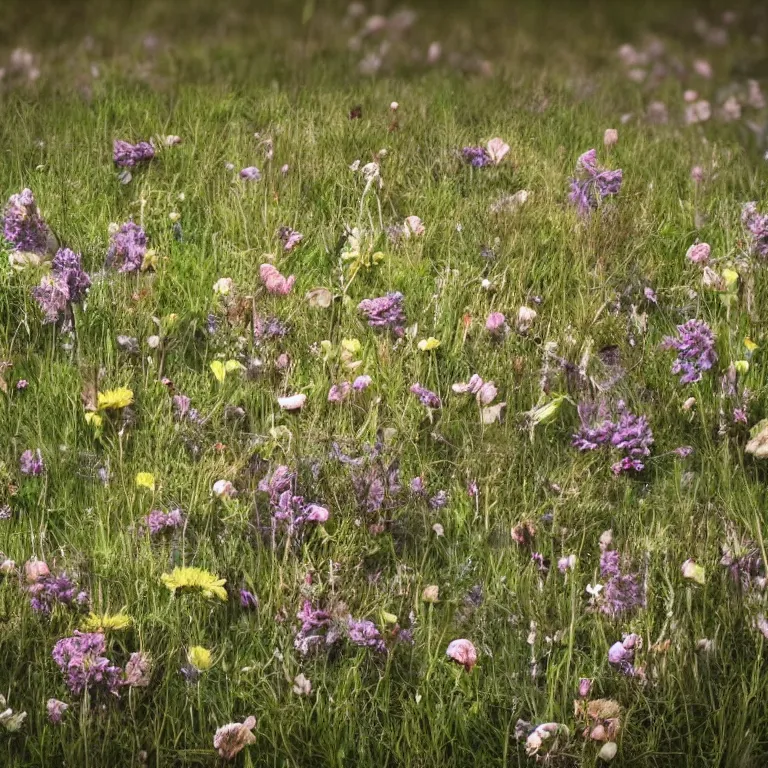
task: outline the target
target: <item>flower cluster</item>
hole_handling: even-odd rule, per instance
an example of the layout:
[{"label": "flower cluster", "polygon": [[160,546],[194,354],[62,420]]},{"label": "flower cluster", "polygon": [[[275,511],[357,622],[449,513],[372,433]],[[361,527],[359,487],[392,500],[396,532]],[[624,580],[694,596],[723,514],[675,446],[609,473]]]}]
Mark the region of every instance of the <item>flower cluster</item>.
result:
[{"label": "flower cluster", "polygon": [[48,615],[57,604],[69,608],[87,606],[89,600],[87,592],[79,589],[76,584],[66,573],[52,574],[46,563],[40,560],[30,560],[25,565],[25,588],[30,598],[30,605],[35,612]]},{"label": "flower cluster", "polygon": [[45,467],[42,455],[40,449],[33,450],[27,449],[20,455],[20,471],[23,475],[30,476],[39,476],[44,472]]},{"label": "flower cluster", "polygon": [[56,643],[52,652],[53,660],[66,675],[65,682],[70,691],[75,695],[82,694],[87,689],[91,691],[103,690],[113,694],[118,694],[121,678],[121,670],[105,656],[106,648],[105,636],[100,633],[83,633],[76,630],[73,636],[63,638]]},{"label": "flower cluster", "polygon": [[461,150],[462,157],[465,162],[473,167],[478,168],[493,164],[492,160],[487,150],[481,146],[466,146]]},{"label": "flower cluster", "polygon": [[176,508],[166,512],[159,510],[152,510],[142,521],[144,526],[149,532],[153,536],[174,530],[183,525],[185,519],[181,510]]},{"label": "flower cluster", "polygon": [[573,435],[572,445],[581,451],[591,451],[603,447],[612,448],[624,452],[624,457],[612,466],[612,471],[616,474],[632,470],[637,471],[644,469],[643,458],[650,455],[650,448],[654,441],[652,430],[645,416],[638,416],[630,412],[622,400],[617,403],[618,420],[611,420],[608,406],[603,401],[598,404],[590,402],[581,402],[577,408],[581,423],[579,431]]},{"label": "flower cluster", "polygon": [[59,321],[69,312],[72,304],[81,302],[85,297],[87,290],[91,284],[90,276],[83,270],[80,255],[68,249],[64,248],[57,251],[52,263],[52,272],[41,279],[40,285],[32,290],[33,297],[37,302],[44,314],[44,323],[54,323]]},{"label": "flower cluster", "polygon": [[571,181],[571,190],[569,196],[570,201],[576,206],[580,214],[585,215],[597,208],[606,197],[617,195],[620,191],[623,177],[623,173],[621,169],[611,171],[600,167],[597,162],[596,150],[590,149],[578,158],[575,177]]},{"label": "flower cluster", "polygon": [[437,409],[441,408],[442,404],[440,397],[432,391],[418,383],[414,383],[410,388],[410,392],[418,398],[421,404],[430,409]]},{"label": "flower cluster", "polygon": [[613,550],[606,549],[602,552],[600,560],[600,569],[601,577],[607,580],[605,584],[600,603],[600,610],[613,618],[632,611],[645,605],[645,597],[643,593],[642,582],[639,574],[622,571],[619,553]]},{"label": "flower cluster", "polygon": [[375,328],[385,328],[390,330],[397,336],[403,336],[406,319],[403,306],[404,295],[399,292],[393,292],[377,298],[363,300],[358,305],[358,309],[366,316],[369,326]]},{"label": "flower cluster", "polygon": [[117,167],[133,167],[139,163],[148,161],[153,159],[155,155],[155,149],[151,143],[142,141],[135,145],[123,140],[115,140],[113,144],[113,161]]},{"label": "flower cluster", "polygon": [[138,272],[141,268],[147,251],[147,239],[146,234],[142,227],[131,221],[122,224],[111,236],[106,261],[106,266],[117,268],[119,272],[124,273]]},{"label": "flower cluster", "polygon": [[750,249],[752,253],[762,259],[768,258],[768,214],[761,214],[757,212],[757,207],[755,202],[748,202],[742,207],[741,219],[749,234],[750,238]]},{"label": "flower cluster", "polygon": [[688,384],[700,381],[704,372],[712,368],[718,359],[715,347],[715,337],[709,325],[704,321],[693,319],[677,327],[678,337],[665,337],[662,343],[662,349],[674,349],[678,355],[671,368],[671,372],[676,375],[680,374],[680,384]]},{"label": "flower cluster", "polygon": [[4,214],[4,235],[6,240],[18,251],[43,254],[46,250],[49,234],[48,228],[36,204],[34,196],[30,189],[26,188],[20,193],[12,195],[9,199]]}]

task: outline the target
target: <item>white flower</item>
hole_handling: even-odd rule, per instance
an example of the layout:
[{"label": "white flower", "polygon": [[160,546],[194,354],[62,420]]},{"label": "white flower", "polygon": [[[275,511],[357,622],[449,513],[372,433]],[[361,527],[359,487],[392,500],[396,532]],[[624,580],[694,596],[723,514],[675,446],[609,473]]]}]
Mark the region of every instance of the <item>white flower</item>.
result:
[{"label": "white flower", "polygon": [[421,219],[418,216],[413,215],[406,217],[403,227],[403,234],[406,238],[410,238],[412,235],[416,237],[423,235],[425,231],[425,227]]},{"label": "white flower", "polygon": [[498,165],[504,157],[509,151],[510,147],[501,138],[497,137],[488,141],[486,148],[489,156],[494,164],[494,165]]},{"label": "white flower", "polygon": [[213,290],[215,294],[225,296],[230,294],[234,286],[233,280],[228,277],[223,277],[216,281],[213,286]]},{"label": "white flower", "polygon": [[236,495],[236,491],[232,483],[226,480],[217,480],[212,487],[212,491],[215,496],[219,498],[232,498]]},{"label": "white flower", "polygon": [[278,397],[278,403],[281,409],[289,411],[300,410],[305,404],[307,396],[304,394],[295,394],[295,395],[284,397]]}]

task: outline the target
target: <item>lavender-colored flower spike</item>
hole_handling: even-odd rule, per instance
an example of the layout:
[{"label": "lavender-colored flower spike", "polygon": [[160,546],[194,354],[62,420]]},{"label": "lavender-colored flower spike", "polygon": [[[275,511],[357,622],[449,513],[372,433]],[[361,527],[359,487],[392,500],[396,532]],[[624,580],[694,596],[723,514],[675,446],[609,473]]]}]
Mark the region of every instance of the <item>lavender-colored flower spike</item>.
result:
[{"label": "lavender-colored flower spike", "polygon": [[80,255],[66,248],[58,250],[52,261],[52,272],[60,279],[66,283],[69,295],[69,302],[78,303],[84,299],[87,291],[91,284],[91,280],[88,274],[83,270]]},{"label": "lavender-colored flower spike", "polygon": [[575,176],[571,181],[570,201],[575,205],[581,215],[586,215],[598,207],[604,198],[619,194],[623,178],[623,171],[619,169],[613,171],[601,168],[597,162],[596,150],[591,149],[580,156],[577,162]]},{"label": "lavender-colored flower spike", "polygon": [[19,194],[14,194],[9,198],[4,215],[4,235],[6,240],[14,246],[14,250],[39,254],[43,254],[46,250],[49,231],[40,213],[31,190],[26,188]]},{"label": "lavender-colored flower spike", "polygon": [[143,228],[130,221],[123,224],[111,237],[106,262],[107,266],[116,267],[120,273],[137,272],[141,267],[146,251],[147,239]]},{"label": "lavender-colored flower spike", "polygon": [[84,298],[91,281],[87,273],[82,269],[80,256],[68,249],[59,249],[53,260],[51,274],[43,276],[39,285],[32,290],[33,298],[37,301],[45,316],[44,323],[55,323],[62,319],[72,303],[81,302]]},{"label": "lavender-colored flower spike", "polygon": [[38,476],[42,474],[45,468],[41,452],[38,448],[34,451],[27,449],[22,454],[20,458],[20,470],[22,474],[29,476]]},{"label": "lavender-colored flower spike", "polygon": [[750,249],[753,254],[763,259],[768,258],[768,214],[758,214],[755,202],[748,202],[743,206],[741,217],[742,222],[748,230],[750,237]]},{"label": "lavender-colored flower spike", "polygon": [[108,658],[103,656],[106,650],[105,636],[100,633],[83,633],[76,630],[73,636],[63,638],[56,643],[52,652],[53,660],[66,675],[66,684],[73,694],[81,694],[87,689],[96,689],[101,688],[116,694],[120,683],[120,668],[111,664]]},{"label": "lavender-colored flower spike", "polygon": [[369,326],[376,328],[386,328],[393,331],[398,336],[403,336],[406,320],[403,308],[403,295],[399,292],[392,292],[385,296],[361,301],[358,306],[359,310],[366,315]]},{"label": "lavender-colored flower spike", "polygon": [[115,140],[113,144],[113,159],[116,166],[121,167],[133,167],[138,163],[148,161],[154,158],[155,154],[155,150],[151,143],[145,142],[140,142],[134,145],[122,140]]},{"label": "lavender-colored flower spike", "polygon": [[425,406],[429,408],[437,409],[441,407],[441,402],[440,398],[437,394],[417,383],[415,383],[410,388],[410,392],[418,397],[419,401]]},{"label": "lavender-colored flower spike", "polygon": [[386,652],[386,647],[379,631],[373,622],[366,620],[358,620],[354,619],[350,616],[348,619],[348,626],[349,638],[352,643],[361,647],[369,647],[380,652]]},{"label": "lavender-colored flower spike", "polygon": [[480,168],[492,164],[492,160],[486,149],[481,146],[467,146],[462,149],[462,156],[465,162],[473,167]]},{"label": "lavender-colored flower spike", "polygon": [[680,384],[696,383],[702,379],[703,372],[712,368],[718,359],[715,349],[715,338],[710,327],[706,322],[693,319],[677,327],[678,337],[665,337],[661,345],[663,349],[673,349],[679,353],[670,370],[674,374],[680,374]]}]

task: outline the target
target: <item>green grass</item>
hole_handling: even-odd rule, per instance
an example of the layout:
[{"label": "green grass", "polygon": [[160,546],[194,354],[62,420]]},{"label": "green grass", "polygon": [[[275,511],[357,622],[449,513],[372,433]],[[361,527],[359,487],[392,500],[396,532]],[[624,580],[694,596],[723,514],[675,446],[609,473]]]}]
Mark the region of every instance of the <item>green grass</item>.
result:
[{"label": "green grass", "polygon": [[[71,696],[50,654],[55,642],[80,626],[82,615],[58,607],[49,618],[35,613],[17,575],[0,581],[0,693],[28,718],[18,734],[0,733],[0,763],[10,766],[212,766],[220,763],[211,743],[217,726],[256,715],[256,741],[235,760],[243,766],[513,766],[534,764],[514,738],[516,721],[567,723],[572,733],[556,765],[595,765],[598,746],[583,737],[572,710],[580,677],[594,678],[593,695],[616,699],[623,709],[617,766],[762,766],[768,760],[766,641],[752,623],[766,608],[762,592],[741,596],[719,562],[729,531],[764,546],[767,468],[744,453],[746,426],[719,435],[720,374],[745,355],[744,336],[758,343],[747,378],[750,426],[765,417],[768,280],[764,265],[745,263],[741,203],[767,199],[763,140],[745,122],[766,122],[766,113],[747,109],[739,121],[682,125],[683,90],[694,87],[717,107],[728,84],[766,79],[765,14],[745,6],[725,48],[707,46],[695,33],[693,8],[514,7],[488,2],[453,10],[425,4],[416,27],[394,46],[376,78],[356,72],[364,51],[349,52],[343,9],[323,3],[262,9],[169,1],[107,12],[98,4],[16,8],[2,21],[3,61],[18,43],[38,53],[41,78],[31,86],[7,76],[0,84],[0,197],[30,187],[59,242],[79,252],[92,275],[103,269],[110,222],[141,221],[158,256],[157,270],[134,276],[103,271],[76,312],[76,336],[62,336],[43,319],[30,293],[41,274],[0,266],[0,353],[10,390],[0,397],[0,500],[13,514],[0,525],[0,551],[20,565],[33,555],[77,577],[97,613],[127,611],[134,626],[109,638],[109,657],[121,664],[137,649],[152,654],[152,685],[92,700]],[[643,474],[615,478],[603,452],[581,454],[569,445],[579,419],[567,402],[554,422],[528,430],[523,414],[538,403],[545,344],[575,365],[591,343],[590,376],[606,377],[596,352],[616,345],[625,374],[606,397],[649,417],[656,441]],[[334,440],[356,456],[384,430],[387,462],[398,460],[402,485],[421,474],[431,494],[445,489],[450,503],[437,511],[404,495],[376,536],[355,498],[350,469],[328,457]],[[383,626],[383,611],[414,627],[414,646],[394,645],[386,656],[347,644],[303,659],[293,648],[296,613],[305,597]],[[306,497],[329,506],[332,519],[297,543],[263,534],[269,506],[255,488],[267,467],[282,463],[297,468]],[[607,529],[645,578],[647,606],[617,620],[589,611],[586,586],[599,580],[598,538]],[[614,51],[625,41],[642,45],[646,31],[658,35],[685,65],[702,56],[716,69],[711,83],[692,75],[639,85],[628,81]],[[659,342],[688,318],[705,319],[717,334],[718,365],[699,384],[681,387]],[[625,178],[621,194],[585,223],[567,203],[568,181],[579,155],[591,147]],[[341,406],[326,402],[328,388],[345,376],[336,362],[323,362],[319,341],[359,338],[364,371],[375,381],[364,397]],[[81,392],[98,377],[98,388],[131,387],[136,399],[130,424],[108,421],[99,439],[85,422]],[[729,311],[683,256],[698,237],[741,272],[740,289]],[[355,306],[361,299],[401,290],[415,335],[399,343],[368,328]],[[343,287],[338,246],[346,225],[372,229],[387,258]],[[231,599],[215,604],[195,595],[170,596],[159,577],[179,564],[201,566],[226,579]],[[121,186],[111,159],[112,139],[140,140],[168,134],[183,138]],[[482,426],[475,399],[450,392],[474,373],[495,382],[507,407],[504,422]],[[629,631],[642,635],[646,683],[609,668],[606,650]],[[533,329],[495,344],[483,329],[488,313],[501,310],[510,319],[541,296]],[[189,516],[183,534],[152,541],[136,527],[149,510],[176,506]],[[500,135],[512,149],[498,168],[469,169],[456,149]],[[249,298],[260,313],[289,323],[288,337],[252,349]],[[297,281],[290,297],[269,297],[258,278],[265,253]],[[175,423],[164,375],[209,419],[200,429]],[[215,664],[192,686],[178,672],[195,643],[213,649]],[[537,526],[533,549],[552,561],[550,573],[541,575],[510,531],[525,520]],[[379,225],[419,215],[425,236],[389,246]],[[211,360],[261,358],[262,374],[213,379]],[[446,646],[460,636],[473,640],[480,660],[470,673],[446,660]],[[228,323],[211,286],[231,276],[245,307]],[[363,197],[364,179],[347,166],[370,161],[382,148],[382,190]],[[417,381],[439,393],[445,406],[431,418],[407,389]],[[493,215],[488,207],[503,194],[525,189],[531,197],[516,213]],[[20,476],[19,455],[40,447],[47,467],[40,479]],[[301,247],[284,256],[274,233],[285,224],[305,234]],[[551,390],[584,401],[590,393],[554,370]],[[328,309],[309,308],[304,294],[322,285],[339,296]],[[275,397],[299,391],[309,398],[300,415],[282,413]],[[44,704],[51,696],[71,703],[60,727],[48,724]],[[670,123],[651,125],[641,116],[655,98],[669,106]],[[680,567],[690,557],[707,569],[703,587],[684,580]],[[432,68],[411,56],[440,39],[444,58]],[[223,503],[210,494],[218,478],[236,483],[238,499]],[[146,342],[172,313],[178,317],[160,352]],[[259,611],[242,611],[236,597],[240,587],[259,595]],[[116,344],[119,334],[137,337],[142,352],[131,358]],[[253,164],[263,171],[260,183],[241,182],[235,171]],[[601,144],[605,128],[618,127],[620,142],[610,153]],[[308,698],[291,692],[300,671],[313,683]],[[155,493],[135,487],[136,473],[153,472]],[[565,579],[556,560],[573,552],[579,561]],[[705,167],[708,181],[698,187],[689,177],[693,165]],[[437,605],[421,602],[427,584],[441,588]],[[441,348],[425,355],[415,344],[432,335]],[[632,322],[632,305],[648,319],[645,333]],[[229,404],[245,410],[244,422],[225,418]],[[679,444],[696,449],[686,461],[670,454]],[[275,143],[268,163],[255,133]],[[220,315],[220,332],[205,332],[211,312]],[[179,212],[183,240],[173,237],[172,211]],[[399,101],[398,129],[390,132],[392,100]],[[149,30],[161,41],[151,52],[141,42]],[[657,291],[658,307],[642,299],[645,286]],[[479,584],[484,598],[476,607],[466,597]],[[695,649],[702,637],[715,641],[708,655]],[[282,351],[292,359],[287,371],[274,367]],[[97,467],[109,466],[110,483],[98,481]],[[470,479],[480,486],[477,500],[465,493]]]}]

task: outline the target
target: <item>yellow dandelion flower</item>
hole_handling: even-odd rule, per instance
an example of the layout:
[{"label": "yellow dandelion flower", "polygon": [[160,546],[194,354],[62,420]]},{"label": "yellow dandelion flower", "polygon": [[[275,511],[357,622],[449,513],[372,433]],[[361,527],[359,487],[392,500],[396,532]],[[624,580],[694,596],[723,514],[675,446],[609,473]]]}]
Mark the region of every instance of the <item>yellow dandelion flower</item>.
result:
[{"label": "yellow dandelion flower", "polygon": [[153,492],[155,491],[155,479],[153,474],[148,472],[140,472],[136,476],[135,481],[136,487],[143,487]]},{"label": "yellow dandelion flower", "polygon": [[163,574],[160,581],[174,594],[179,590],[185,589],[198,590],[207,598],[216,597],[223,601],[227,601],[227,594],[224,588],[225,579],[219,579],[213,574],[205,570],[193,567],[177,567],[169,574]]},{"label": "yellow dandelion flower", "polygon": [[749,337],[745,337],[744,344],[747,350],[751,353],[755,351],[759,346]]},{"label": "yellow dandelion flower", "polygon": [[211,651],[201,646],[193,646],[188,649],[187,656],[188,662],[199,671],[205,671],[211,668],[212,664],[212,656]]},{"label": "yellow dandelion flower", "polygon": [[98,392],[97,403],[98,410],[121,409],[133,404],[133,390],[124,387],[111,390],[104,392]]},{"label": "yellow dandelion flower", "polygon": [[430,338],[420,340],[418,344],[418,349],[422,351],[431,351],[438,348],[441,343],[437,338],[433,337],[428,337]]},{"label": "yellow dandelion flower", "polygon": [[113,615],[105,614],[99,615],[92,612],[88,615],[81,625],[81,629],[86,632],[98,632],[102,633],[112,631],[121,631],[127,629],[132,625],[133,621],[131,617],[121,611]]}]

